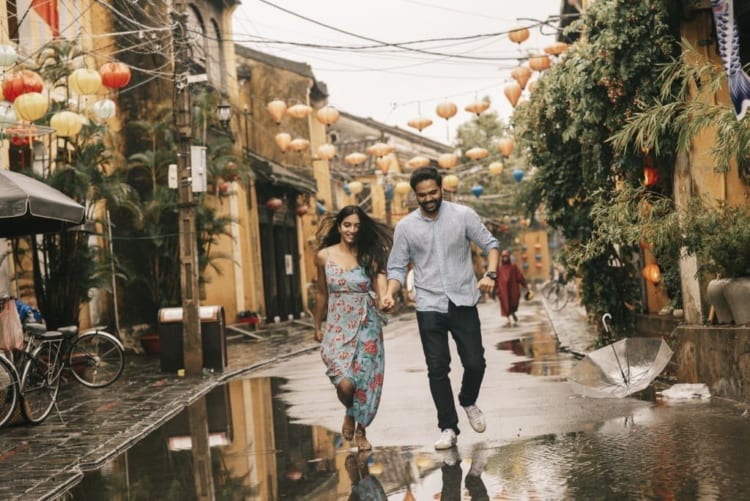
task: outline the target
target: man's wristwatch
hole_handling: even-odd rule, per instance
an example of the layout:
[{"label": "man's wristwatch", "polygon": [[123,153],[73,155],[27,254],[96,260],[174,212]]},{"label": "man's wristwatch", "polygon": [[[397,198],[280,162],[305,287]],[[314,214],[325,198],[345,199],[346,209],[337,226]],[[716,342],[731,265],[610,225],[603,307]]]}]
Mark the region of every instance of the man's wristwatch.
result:
[{"label": "man's wristwatch", "polygon": [[484,277],[492,279],[493,281],[496,280],[497,276],[497,273],[493,271],[489,271],[485,273]]}]

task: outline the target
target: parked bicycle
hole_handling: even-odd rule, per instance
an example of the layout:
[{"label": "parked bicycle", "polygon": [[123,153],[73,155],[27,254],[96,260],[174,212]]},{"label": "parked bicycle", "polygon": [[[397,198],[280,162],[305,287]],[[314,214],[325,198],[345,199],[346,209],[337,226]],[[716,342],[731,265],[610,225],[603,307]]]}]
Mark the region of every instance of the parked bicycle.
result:
[{"label": "parked bicycle", "polygon": [[567,305],[571,295],[572,294],[570,289],[571,283],[561,274],[556,279],[552,280],[545,285],[542,290],[549,306],[555,311],[560,311]]},{"label": "parked bicycle", "polygon": [[3,352],[0,352],[0,427],[10,420],[18,404],[20,392],[20,377],[13,362],[7,358]]}]

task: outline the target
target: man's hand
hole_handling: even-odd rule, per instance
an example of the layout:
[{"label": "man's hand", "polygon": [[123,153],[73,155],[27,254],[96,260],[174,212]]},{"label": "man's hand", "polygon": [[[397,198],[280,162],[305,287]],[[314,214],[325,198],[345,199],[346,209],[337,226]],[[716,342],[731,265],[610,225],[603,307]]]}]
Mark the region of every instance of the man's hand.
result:
[{"label": "man's hand", "polygon": [[480,279],[477,286],[479,290],[485,293],[490,293],[494,290],[495,286],[495,280],[494,280],[486,276]]},{"label": "man's hand", "polygon": [[386,293],[381,297],[380,302],[380,306],[382,311],[388,313],[393,310],[395,306],[395,302],[392,294]]}]

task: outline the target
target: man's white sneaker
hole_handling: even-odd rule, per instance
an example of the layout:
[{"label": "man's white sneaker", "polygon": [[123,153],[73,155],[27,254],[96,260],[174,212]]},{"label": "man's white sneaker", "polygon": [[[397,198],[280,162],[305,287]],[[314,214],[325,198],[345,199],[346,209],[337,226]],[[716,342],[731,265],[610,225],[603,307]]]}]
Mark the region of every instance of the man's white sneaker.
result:
[{"label": "man's white sneaker", "polygon": [[451,429],[443,429],[439,440],[435,442],[434,446],[436,450],[442,450],[449,449],[456,446],[457,440],[456,433]]},{"label": "man's white sneaker", "polygon": [[481,433],[485,431],[486,427],[486,423],[485,418],[481,410],[475,405],[472,405],[463,407],[466,413],[469,420],[470,425],[476,432]]}]

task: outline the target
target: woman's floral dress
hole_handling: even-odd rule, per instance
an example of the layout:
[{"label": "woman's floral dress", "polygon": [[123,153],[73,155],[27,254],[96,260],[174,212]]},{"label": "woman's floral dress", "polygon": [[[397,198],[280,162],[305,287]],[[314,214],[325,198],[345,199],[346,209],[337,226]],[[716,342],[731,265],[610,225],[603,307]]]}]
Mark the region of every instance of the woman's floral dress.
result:
[{"label": "woman's floral dress", "polygon": [[325,267],[325,271],[328,294],[328,314],[321,349],[321,356],[327,368],[326,374],[334,385],[338,385],[345,377],[351,379],[355,389],[352,408],[347,409],[347,415],[353,416],[355,422],[367,427],[376,415],[382,391],[384,370],[384,349],[382,333],[382,319],[378,312],[371,280],[360,265],[346,271],[328,258]]}]

